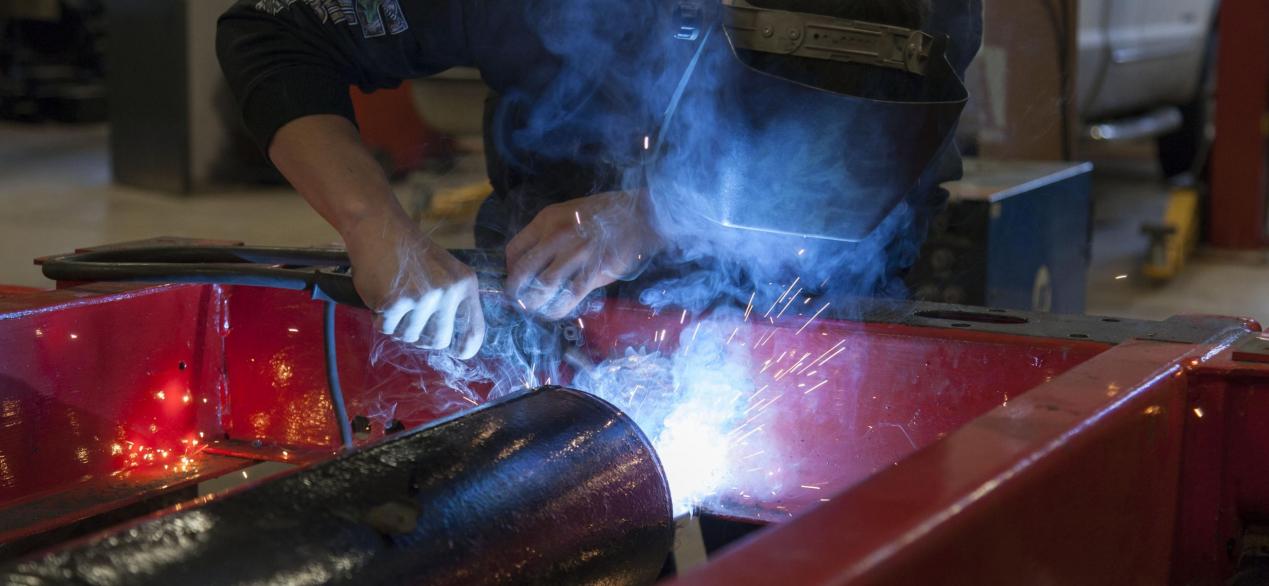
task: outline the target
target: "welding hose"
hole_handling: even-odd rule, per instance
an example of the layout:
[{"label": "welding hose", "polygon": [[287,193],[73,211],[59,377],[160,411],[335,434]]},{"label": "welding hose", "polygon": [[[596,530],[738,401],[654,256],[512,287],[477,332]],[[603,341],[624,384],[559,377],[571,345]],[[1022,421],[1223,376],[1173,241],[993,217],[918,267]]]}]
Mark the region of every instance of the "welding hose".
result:
[{"label": "welding hose", "polygon": [[337,304],[332,301],[325,301],[323,311],[323,345],[325,357],[325,369],[328,386],[342,445],[346,449],[351,450],[354,446],[351,422],[348,416],[339,374],[335,334],[335,321]]},{"label": "welding hose", "polygon": [[68,544],[0,569],[0,583],[104,585],[109,584],[273,584],[292,583],[367,584],[648,584],[657,579],[673,544],[672,506],[664,472],[648,440],[631,419],[607,402],[576,390],[549,388],[510,396],[465,414],[383,441],[377,445],[231,493]]}]

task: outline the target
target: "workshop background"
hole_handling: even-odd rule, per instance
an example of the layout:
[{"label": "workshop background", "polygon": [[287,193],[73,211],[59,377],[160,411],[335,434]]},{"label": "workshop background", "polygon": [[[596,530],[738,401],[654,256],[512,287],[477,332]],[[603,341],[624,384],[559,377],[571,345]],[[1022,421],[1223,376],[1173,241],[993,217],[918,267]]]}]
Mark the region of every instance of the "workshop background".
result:
[{"label": "workshop background", "polygon": [[[1076,2],[987,2],[986,42],[968,80],[974,99],[958,137],[966,152],[974,155],[908,284],[919,299],[1023,309],[1150,318],[1197,312],[1269,319],[1269,274],[1263,249],[1265,230],[1264,51],[1218,51],[1221,44],[1264,45],[1262,21],[1241,19],[1233,30],[1220,19],[1217,0],[1083,0]],[[245,137],[213,54],[215,20],[230,0],[151,2],[136,0],[8,0],[0,12],[0,284],[47,287],[31,259],[77,247],[164,235],[239,240],[259,244],[310,245],[334,243],[337,235],[290,190]],[[396,181],[399,198],[442,244],[458,248],[472,245],[470,225],[478,202],[488,192],[481,155],[480,120],[484,91],[476,71],[453,70],[431,79],[409,82],[398,90],[356,96],[362,131]]]},{"label": "workshop background", "polygon": [[[173,236],[157,254],[223,256],[201,239],[309,248],[337,244],[337,235],[282,179],[246,137],[213,53],[216,19],[232,0],[0,0],[0,574],[127,582],[124,572],[145,573],[155,583],[330,575],[357,565],[359,583],[401,582],[397,568],[425,569],[430,576],[548,575],[562,566],[641,584],[682,572],[681,583],[845,583],[1129,583],[1262,584],[1269,580],[1269,423],[1269,341],[1254,321],[1269,319],[1269,5],[1263,0],[986,0],[986,41],[965,82],[974,96],[956,138],[968,159],[906,283],[916,300],[987,308],[861,300],[843,318],[807,298],[777,324],[802,291],[780,294],[781,313],[750,323],[753,296],[741,319],[651,311],[625,300],[550,328],[526,366],[518,348],[496,347],[516,370],[496,383],[532,392],[498,394],[439,372],[430,352],[384,356],[364,307],[339,306],[320,283],[278,289],[238,284],[147,287],[64,278],[55,292],[33,259],[99,247],[46,262],[45,271],[120,252],[101,245]],[[440,243],[469,249],[475,210],[488,193],[480,121],[487,90],[474,70],[453,70],[368,96],[351,89],[363,137],[388,173],[406,210]],[[724,497],[684,514],[670,490],[709,474],[728,479]],[[256,260],[268,274],[329,266],[338,252],[310,249]],[[599,386],[586,377],[624,366],[636,373]],[[731,362],[733,339],[753,360]],[[674,412],[656,413],[658,390]],[[4,565],[35,552],[30,566]]]}]

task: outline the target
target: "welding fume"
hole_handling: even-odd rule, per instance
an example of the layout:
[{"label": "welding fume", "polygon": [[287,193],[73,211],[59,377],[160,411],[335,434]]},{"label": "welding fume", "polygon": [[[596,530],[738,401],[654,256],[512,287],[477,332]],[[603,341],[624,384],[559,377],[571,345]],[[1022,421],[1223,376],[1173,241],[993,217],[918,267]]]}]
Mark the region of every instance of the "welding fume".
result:
[{"label": "welding fume", "polygon": [[[631,416],[652,441],[667,472],[678,513],[708,499],[756,437],[744,428],[760,391],[734,373],[750,371],[753,348],[733,343],[747,323],[849,314],[851,297],[904,297],[902,275],[913,263],[930,221],[947,199],[939,184],[960,177],[961,161],[951,137],[968,96],[961,80],[981,41],[980,0],[241,0],[219,20],[216,50],[248,130],[291,184],[343,237],[358,294],[376,314],[376,358],[445,372],[448,386],[481,401],[542,384],[567,383],[607,399]],[[480,209],[475,228],[477,247],[499,262],[493,282],[435,243],[401,208],[379,163],[360,142],[348,87],[372,91],[461,66],[477,68],[490,89],[484,123],[487,167],[494,190]],[[578,358],[556,341],[563,326],[584,330],[586,317],[615,289],[659,311],[682,313],[683,332],[671,352],[633,343],[597,364]],[[485,396],[469,390],[478,383],[494,388]]]}]

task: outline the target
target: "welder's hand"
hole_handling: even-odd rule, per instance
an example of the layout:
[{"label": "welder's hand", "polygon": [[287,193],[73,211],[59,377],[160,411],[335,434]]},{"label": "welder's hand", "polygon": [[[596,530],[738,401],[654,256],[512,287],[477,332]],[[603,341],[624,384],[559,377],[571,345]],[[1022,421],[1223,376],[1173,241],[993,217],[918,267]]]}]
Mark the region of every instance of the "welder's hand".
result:
[{"label": "welder's hand", "polygon": [[609,192],[585,197],[550,206],[542,210],[529,225],[510,242],[506,251],[508,271],[507,293],[529,310],[550,319],[560,319],[569,315],[590,292],[618,280],[634,277],[650,258],[666,247],[654,228],[646,193]]},{"label": "welder's hand", "polygon": [[377,314],[376,329],[401,341],[426,349],[441,350],[450,349],[463,360],[473,357],[483,343],[485,329],[476,276],[472,270],[424,235],[415,226],[393,221],[382,227],[346,239],[353,270],[354,285],[363,299]]}]

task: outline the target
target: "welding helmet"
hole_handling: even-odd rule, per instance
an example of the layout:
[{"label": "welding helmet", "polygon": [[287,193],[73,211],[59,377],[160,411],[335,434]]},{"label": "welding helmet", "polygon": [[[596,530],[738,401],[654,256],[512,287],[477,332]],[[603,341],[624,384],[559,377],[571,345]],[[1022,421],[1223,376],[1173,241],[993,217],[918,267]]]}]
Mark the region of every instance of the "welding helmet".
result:
[{"label": "welding helmet", "polygon": [[[721,4],[688,2],[678,5],[676,37],[695,46],[648,150],[647,183],[659,213],[681,223],[689,216],[734,229],[848,242],[863,240],[910,193],[949,140],[969,96],[945,56],[946,38],[896,26],[756,7],[743,0],[721,0]],[[834,84],[781,76],[780,71],[755,65],[777,57],[803,63],[854,64],[852,71],[876,71],[875,79],[846,79]]]}]

